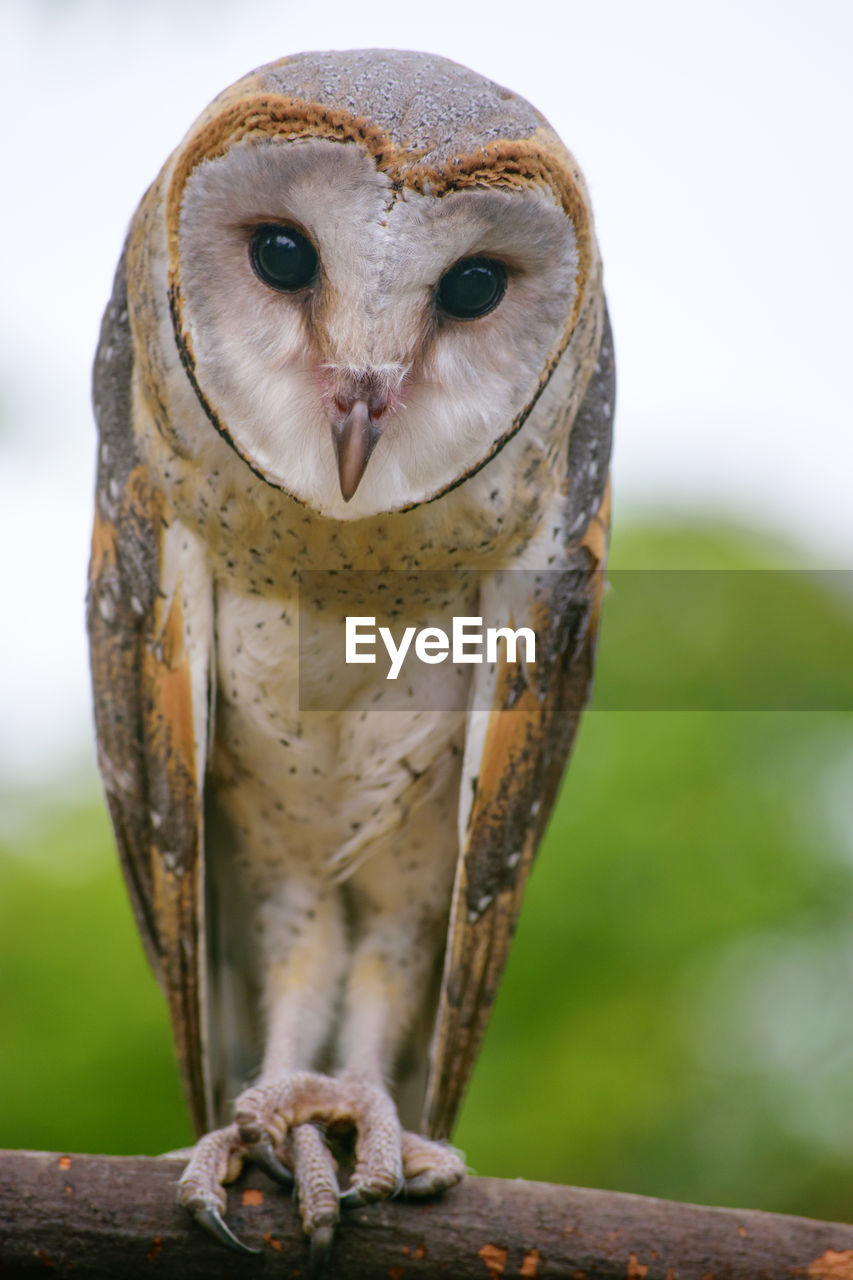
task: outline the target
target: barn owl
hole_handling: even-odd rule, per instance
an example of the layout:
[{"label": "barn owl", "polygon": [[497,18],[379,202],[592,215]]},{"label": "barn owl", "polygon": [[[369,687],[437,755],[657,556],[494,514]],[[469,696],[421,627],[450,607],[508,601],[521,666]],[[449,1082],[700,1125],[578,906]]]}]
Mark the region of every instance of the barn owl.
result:
[{"label": "barn owl", "polygon": [[[465,1165],[448,1141],[498,987],[525,885],[590,687],[606,551],[613,356],[590,204],[580,169],[546,121],[526,100],[455,63],[422,53],[367,50],[293,55],[257,69],[215,98],[174,151],[135,211],[103,323],[93,380],[100,453],[88,609],[100,765],[127,884],[147,953],[166,997],[197,1141],[180,1183],[179,1199],[222,1242],[245,1249],[227,1226],[225,1186],[248,1160],[294,1186],[316,1262],[326,1256],[340,1208],[396,1194],[430,1195],[455,1184]],[[386,618],[390,585],[398,623],[492,617],[535,634],[535,660],[513,651],[505,635],[491,662],[422,663],[400,686],[375,662],[344,663],[330,635],[347,618]],[[335,1130],[354,1134],[350,1169],[336,1165]]]}]

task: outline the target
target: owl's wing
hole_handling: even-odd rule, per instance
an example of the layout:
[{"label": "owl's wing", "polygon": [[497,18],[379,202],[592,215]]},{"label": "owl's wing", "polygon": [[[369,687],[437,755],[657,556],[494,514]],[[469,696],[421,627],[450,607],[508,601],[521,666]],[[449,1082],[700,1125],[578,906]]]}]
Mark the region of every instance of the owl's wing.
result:
[{"label": "owl's wing", "polygon": [[584,706],[589,696],[603,588],[609,509],[608,467],[615,382],[611,331],[606,316],[599,358],[571,431],[568,492],[560,524],[570,534],[560,566],[538,576],[514,569],[484,584],[481,603],[484,619],[506,618],[510,606],[512,628],[532,627],[537,637],[536,666],[504,660],[476,668],[473,710],[469,712],[461,796],[461,850],[456,876],[423,1119],[424,1131],[437,1138],[450,1135],[483,1036],[511,943],[528,873],[548,820]]},{"label": "owl's wing", "polygon": [[202,556],[190,535],[171,520],[163,496],[136,455],[133,428],[133,347],[128,320],[124,256],[103,323],[94,374],[94,401],[99,430],[97,494],[87,605],[99,761],[128,889],[148,957],[167,998],[184,1084],[197,1130],[209,1128],[211,1111],[203,1045],[203,786],[210,703],[212,636],[212,590]]}]

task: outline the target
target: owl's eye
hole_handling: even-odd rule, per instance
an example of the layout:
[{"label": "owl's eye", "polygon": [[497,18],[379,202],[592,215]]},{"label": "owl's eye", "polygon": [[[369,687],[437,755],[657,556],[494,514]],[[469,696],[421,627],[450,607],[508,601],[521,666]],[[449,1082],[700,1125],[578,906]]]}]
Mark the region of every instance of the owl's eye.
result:
[{"label": "owl's eye", "polygon": [[500,261],[484,257],[471,257],[460,260],[444,274],[439,283],[437,293],[437,304],[449,316],[459,319],[473,319],[484,315],[496,307],[503,296],[506,286],[506,269]]},{"label": "owl's eye", "polygon": [[263,225],[256,230],[251,240],[250,253],[253,268],[260,279],[266,284],[279,291],[294,292],[302,289],[311,283],[317,272],[318,256],[314,247],[304,234],[294,227],[285,225]]}]

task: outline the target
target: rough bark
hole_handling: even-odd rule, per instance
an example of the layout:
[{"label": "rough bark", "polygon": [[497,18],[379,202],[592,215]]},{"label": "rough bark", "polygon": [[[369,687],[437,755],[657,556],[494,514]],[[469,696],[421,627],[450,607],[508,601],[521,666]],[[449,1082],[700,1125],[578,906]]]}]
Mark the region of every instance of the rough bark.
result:
[{"label": "rough bark", "polygon": [[[520,1278],[527,1280],[790,1280],[853,1280],[853,1227],[759,1212],[699,1207],[631,1195],[517,1181],[473,1177],[444,1198],[428,1203],[389,1202],[347,1212],[337,1232],[326,1275],[354,1280],[449,1280]],[[242,1240],[263,1247],[258,1257],[237,1256],[210,1239],[175,1204],[175,1184],[181,1165],[168,1159],[104,1157],[13,1151],[0,1152],[0,1277],[57,1273],[125,1280],[136,1277],[223,1280],[232,1277],[308,1277],[308,1252],[291,1198],[253,1169],[229,1190],[228,1220]]]}]

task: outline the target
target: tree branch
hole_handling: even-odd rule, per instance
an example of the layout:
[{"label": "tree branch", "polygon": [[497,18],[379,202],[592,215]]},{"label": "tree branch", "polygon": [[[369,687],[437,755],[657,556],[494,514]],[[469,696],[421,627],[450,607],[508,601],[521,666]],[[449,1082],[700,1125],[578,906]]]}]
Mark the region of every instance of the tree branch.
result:
[{"label": "tree branch", "polygon": [[[442,1199],[427,1203],[392,1201],[347,1212],[339,1229],[326,1275],[351,1280],[511,1280],[796,1280],[853,1280],[853,1227],[759,1212],[705,1208],[637,1196],[520,1181],[472,1178]],[[4,1277],[44,1276],[50,1269],[107,1280],[157,1279],[222,1280],[232,1277],[308,1278],[308,1254],[292,1199],[252,1169],[229,1189],[228,1221],[242,1239],[264,1248],[257,1258],[234,1255],[207,1237],[175,1203],[175,1184],[182,1164],[168,1159],[74,1156],[38,1152],[0,1151],[0,1273]]]}]

